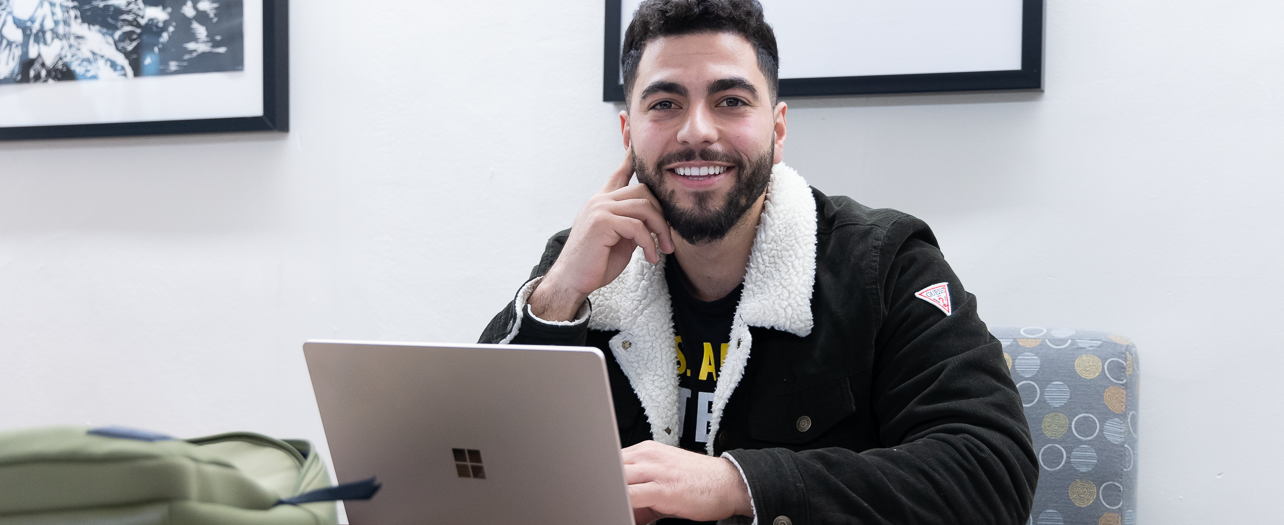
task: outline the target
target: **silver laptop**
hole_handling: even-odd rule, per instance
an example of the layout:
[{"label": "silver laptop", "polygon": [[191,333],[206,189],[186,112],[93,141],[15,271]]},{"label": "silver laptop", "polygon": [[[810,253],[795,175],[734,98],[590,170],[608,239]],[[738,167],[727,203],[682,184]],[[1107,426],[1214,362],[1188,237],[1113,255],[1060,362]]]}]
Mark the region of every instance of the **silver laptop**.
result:
[{"label": "silver laptop", "polygon": [[345,502],[349,522],[353,525],[570,523],[632,525],[632,521],[604,358],[598,349],[573,347],[308,341],[304,351],[339,483],[377,476],[383,487],[372,500]]}]

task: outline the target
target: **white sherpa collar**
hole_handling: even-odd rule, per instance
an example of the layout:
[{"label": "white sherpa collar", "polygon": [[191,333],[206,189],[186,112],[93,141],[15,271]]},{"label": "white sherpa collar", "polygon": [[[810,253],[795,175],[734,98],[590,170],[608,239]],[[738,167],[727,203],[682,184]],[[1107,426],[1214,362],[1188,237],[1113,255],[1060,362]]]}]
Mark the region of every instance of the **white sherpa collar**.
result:
[{"label": "white sherpa collar", "polygon": [[[716,386],[710,436],[716,436],[723,408],[742,376],[752,342],[748,327],[755,326],[785,331],[801,337],[809,335],[813,326],[811,303],[816,263],[816,205],[808,185],[800,175],[782,163],[775,165],[746,273],[742,295],[735,314],[727,356]],[[628,378],[648,417],[655,441],[678,445],[678,380],[676,370],[675,338],[670,299],[664,273],[664,259],[654,266],[646,262],[641,250],[637,250],[623,273],[612,282],[590,295],[592,310],[589,327],[596,330],[620,331],[608,344]],[[706,450],[712,455],[713,443],[711,438]]]}]

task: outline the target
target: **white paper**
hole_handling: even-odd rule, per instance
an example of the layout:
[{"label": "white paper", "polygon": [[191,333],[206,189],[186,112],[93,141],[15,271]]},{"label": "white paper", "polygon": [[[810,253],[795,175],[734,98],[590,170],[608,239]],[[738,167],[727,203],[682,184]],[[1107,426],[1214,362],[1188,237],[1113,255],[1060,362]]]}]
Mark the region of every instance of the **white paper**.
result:
[{"label": "white paper", "polygon": [[[780,79],[1021,70],[1022,0],[976,0],[965,2],[941,0],[902,0],[893,2],[868,0],[761,0],[767,22],[773,27],[780,55]],[[622,6],[621,47],[625,30],[641,0],[624,0]]]}]

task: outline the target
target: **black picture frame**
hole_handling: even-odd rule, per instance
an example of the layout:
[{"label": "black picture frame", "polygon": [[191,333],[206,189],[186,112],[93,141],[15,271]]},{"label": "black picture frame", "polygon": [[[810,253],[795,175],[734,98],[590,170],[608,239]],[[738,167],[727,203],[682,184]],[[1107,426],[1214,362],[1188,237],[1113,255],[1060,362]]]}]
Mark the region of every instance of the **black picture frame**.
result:
[{"label": "black picture frame", "polygon": [[[1021,70],[891,75],[803,78],[780,79],[779,84],[779,97],[794,97],[992,91],[1043,90],[1044,0],[1022,0]],[[620,82],[620,53],[622,4],[621,0],[606,0],[603,77],[603,102],[624,102],[623,86]]]},{"label": "black picture frame", "polygon": [[0,127],[0,140],[20,140],[157,135],[257,131],[289,132],[289,0],[263,0],[263,115],[247,117],[92,124],[9,127]]}]

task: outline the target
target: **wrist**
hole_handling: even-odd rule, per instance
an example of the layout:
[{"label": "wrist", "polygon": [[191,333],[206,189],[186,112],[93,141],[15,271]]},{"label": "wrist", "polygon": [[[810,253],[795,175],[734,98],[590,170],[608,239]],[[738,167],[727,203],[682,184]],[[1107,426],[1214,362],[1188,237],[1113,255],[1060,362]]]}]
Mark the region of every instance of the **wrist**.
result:
[{"label": "wrist", "polygon": [[740,464],[732,454],[724,451],[719,457],[731,465],[733,474],[738,481],[737,488],[739,496],[737,496],[734,513],[738,516],[745,516],[753,520],[754,525],[757,525],[757,516],[756,507],[753,500],[753,493],[748,484],[748,478]]},{"label": "wrist", "polygon": [[561,285],[554,268],[540,280],[528,301],[531,313],[537,317],[544,320],[562,322],[575,320],[576,314],[588,296]]},{"label": "wrist", "polygon": [[723,484],[726,501],[729,502],[734,515],[751,517],[755,516],[752,501],[748,487],[738,465],[731,459],[723,457],[725,477],[727,482]]}]

